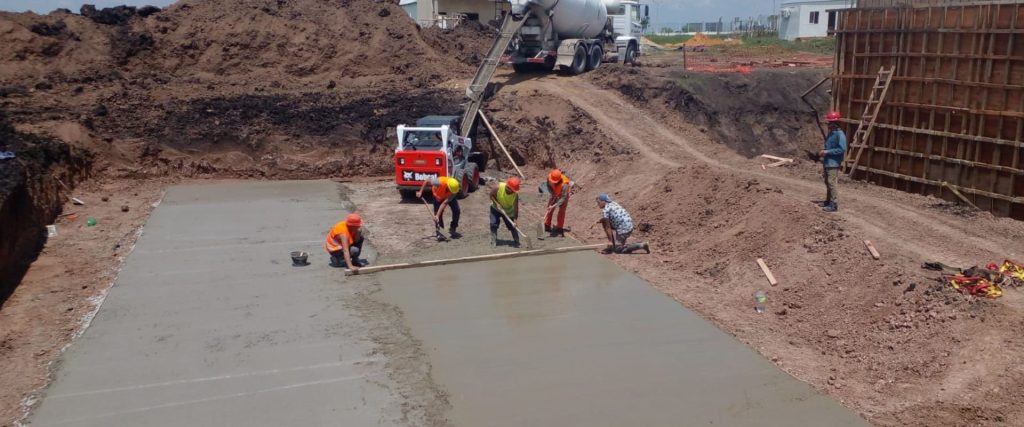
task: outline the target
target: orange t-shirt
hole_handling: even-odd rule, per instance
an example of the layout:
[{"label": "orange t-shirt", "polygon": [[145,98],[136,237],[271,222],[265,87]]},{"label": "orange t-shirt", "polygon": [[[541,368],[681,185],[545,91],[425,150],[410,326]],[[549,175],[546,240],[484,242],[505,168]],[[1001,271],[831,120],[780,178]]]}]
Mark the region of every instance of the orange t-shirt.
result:
[{"label": "orange t-shirt", "polygon": [[343,237],[347,238],[349,246],[353,245],[355,241],[353,236],[349,229],[347,224],[344,220],[334,225],[328,234],[325,243],[325,249],[329,252],[335,252],[343,249],[340,238]]},{"label": "orange t-shirt", "polygon": [[441,176],[443,177],[438,178],[439,184],[432,186],[432,192],[436,201],[442,201],[452,196],[452,194],[449,189],[448,184],[448,180],[454,180],[454,178],[447,177]]}]

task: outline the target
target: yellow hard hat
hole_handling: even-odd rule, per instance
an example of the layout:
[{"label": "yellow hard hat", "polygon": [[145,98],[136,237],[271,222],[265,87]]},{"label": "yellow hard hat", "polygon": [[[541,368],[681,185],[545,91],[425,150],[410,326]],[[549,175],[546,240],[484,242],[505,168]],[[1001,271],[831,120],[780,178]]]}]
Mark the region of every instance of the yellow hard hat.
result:
[{"label": "yellow hard hat", "polygon": [[453,178],[448,178],[447,182],[447,186],[449,190],[452,194],[456,194],[460,192],[461,186],[459,181]]}]

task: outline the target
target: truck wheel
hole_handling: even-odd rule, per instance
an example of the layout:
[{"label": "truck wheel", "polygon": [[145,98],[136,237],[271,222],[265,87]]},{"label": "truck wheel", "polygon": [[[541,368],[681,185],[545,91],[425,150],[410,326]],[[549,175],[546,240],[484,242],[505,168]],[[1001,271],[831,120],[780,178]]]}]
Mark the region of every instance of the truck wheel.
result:
[{"label": "truck wheel", "polygon": [[591,71],[597,69],[600,65],[603,59],[603,48],[599,45],[595,45],[591,51],[587,63],[586,70]]},{"label": "truck wheel", "polygon": [[627,48],[624,60],[624,64],[632,65],[636,66],[639,52],[635,44],[630,43]]},{"label": "truck wheel", "polygon": [[581,43],[577,45],[574,56],[573,63],[568,67],[563,66],[562,70],[570,75],[577,75],[583,73],[586,68],[588,60],[588,54],[584,45]]},{"label": "truck wheel", "polygon": [[412,190],[399,190],[399,192],[400,196],[403,201],[414,200],[415,198],[416,191]]},{"label": "truck wheel", "polygon": [[518,74],[527,74],[532,72],[536,70],[533,66],[533,64],[527,63],[514,63],[513,66],[514,71]]}]

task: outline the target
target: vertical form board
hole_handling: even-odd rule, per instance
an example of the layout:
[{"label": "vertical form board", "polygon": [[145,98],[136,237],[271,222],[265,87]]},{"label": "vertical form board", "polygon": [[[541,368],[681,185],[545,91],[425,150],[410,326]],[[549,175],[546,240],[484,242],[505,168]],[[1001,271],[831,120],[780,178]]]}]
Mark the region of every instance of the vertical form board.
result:
[{"label": "vertical form board", "polygon": [[879,185],[956,200],[955,189],[974,204],[997,215],[1024,220],[1024,24],[1024,3],[1018,1],[860,0],[853,9],[840,10],[836,31],[837,45],[833,79],[832,106],[844,116],[844,128],[851,136],[867,119],[862,117],[880,67],[896,67],[889,92],[875,119],[876,123],[854,176]]}]

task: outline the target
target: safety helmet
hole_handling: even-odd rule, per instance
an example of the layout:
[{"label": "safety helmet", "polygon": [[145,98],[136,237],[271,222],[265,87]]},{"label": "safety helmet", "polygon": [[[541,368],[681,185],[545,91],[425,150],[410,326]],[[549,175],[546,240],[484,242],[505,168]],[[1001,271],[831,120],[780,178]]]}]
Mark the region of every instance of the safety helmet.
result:
[{"label": "safety helmet", "polygon": [[513,192],[518,192],[520,189],[521,182],[519,178],[517,177],[511,177],[507,182],[506,188],[507,188]]},{"label": "safety helmet", "polygon": [[460,192],[461,188],[459,181],[453,178],[448,178],[447,182],[447,186],[449,190],[450,193],[455,194]]},{"label": "safety helmet", "polygon": [[548,179],[549,183],[556,184],[562,181],[562,174],[560,170],[558,169],[554,169],[549,173]]},{"label": "safety helmet", "polygon": [[835,122],[840,120],[841,118],[841,114],[837,111],[833,111],[826,114],[826,121],[832,123],[830,122]]},{"label": "safety helmet", "polygon": [[360,227],[362,224],[362,220],[360,215],[355,213],[350,213],[346,218],[345,223],[350,227]]}]

